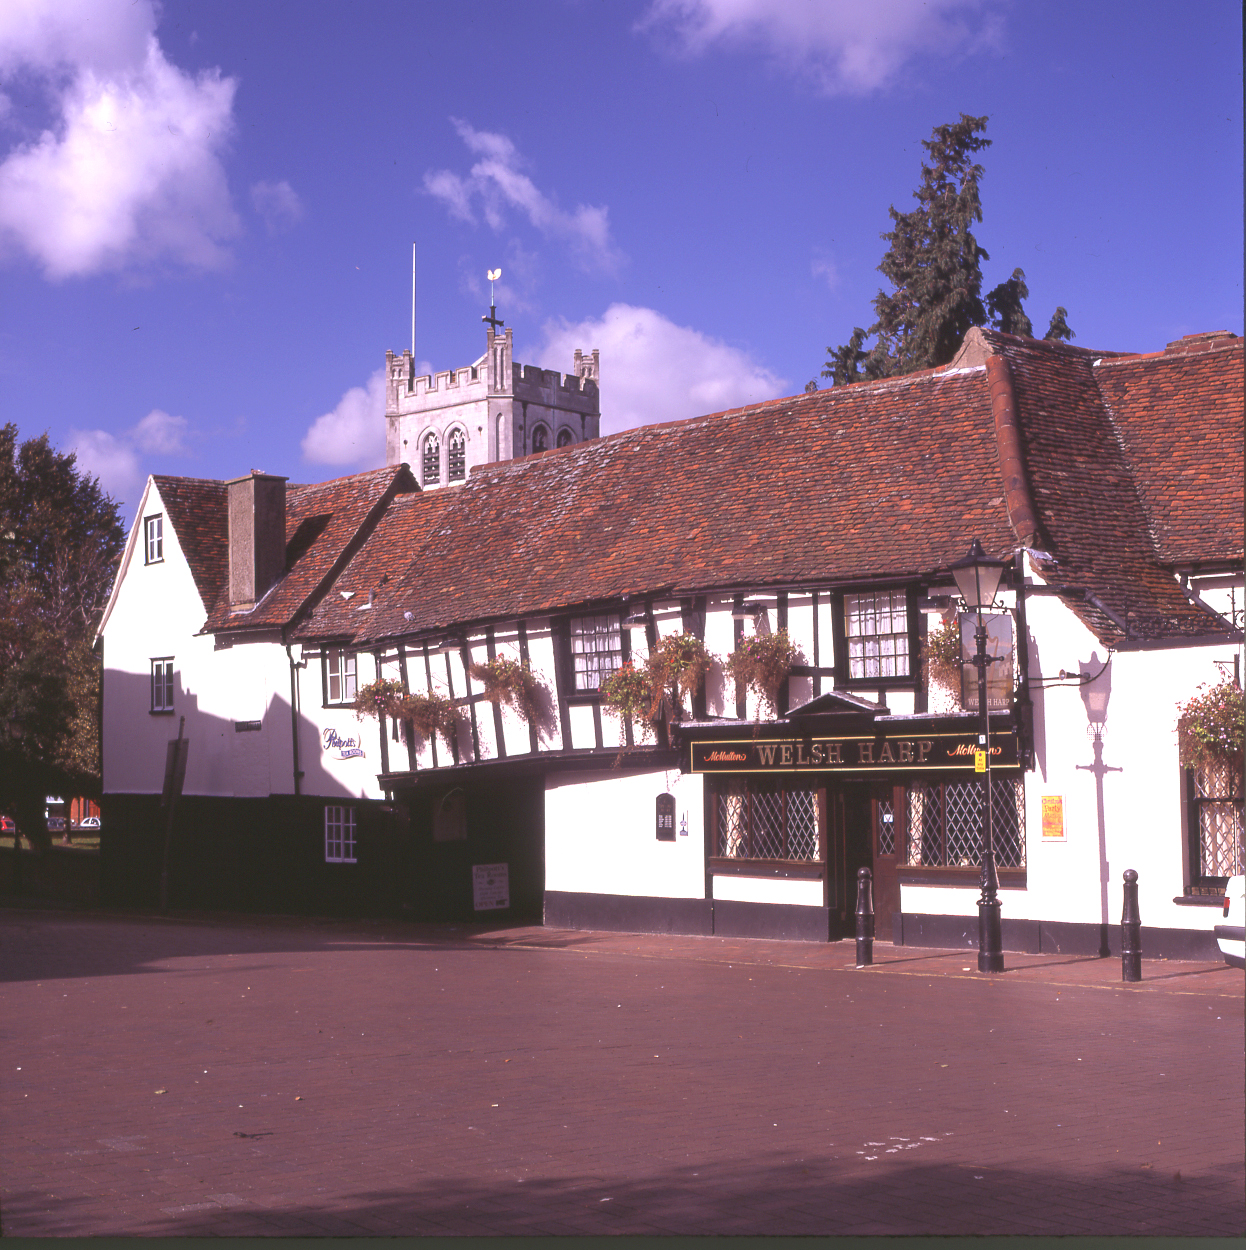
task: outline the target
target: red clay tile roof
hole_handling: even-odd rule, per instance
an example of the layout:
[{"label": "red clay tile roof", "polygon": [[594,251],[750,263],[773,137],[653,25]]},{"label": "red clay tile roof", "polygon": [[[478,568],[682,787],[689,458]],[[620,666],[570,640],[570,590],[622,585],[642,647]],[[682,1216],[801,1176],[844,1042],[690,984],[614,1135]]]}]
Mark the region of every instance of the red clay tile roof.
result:
[{"label": "red clay tile roof", "polygon": [[[686,594],[739,587],[932,578],[979,536],[990,554],[1007,556],[1017,544],[1006,501],[985,368],[979,364],[840,388],[621,434],[474,471],[463,486],[419,494],[390,469],[287,492],[293,569],[253,613],[233,618],[218,603],[208,628],[287,624],[302,616],[297,636],[366,643],[491,620],[537,615],[639,594]],[[1120,642],[1127,617],[1134,637],[1204,636],[1221,632],[1218,622],[1186,599],[1166,566],[1179,549],[1183,559],[1241,558],[1240,528],[1223,526],[1223,501],[1205,499],[1235,477],[1240,517],[1241,439],[1207,436],[1241,391],[1241,345],[1180,356],[1121,357],[983,331],[984,346],[1008,362],[1026,483],[1038,514],[1041,542],[1061,560],[1052,583],[1073,589],[1067,601],[1103,642]],[[1154,450],[1148,440],[1167,427],[1154,409],[1177,403],[1190,438],[1181,448]],[[1170,464],[1179,464],[1177,487],[1165,481]]]},{"label": "red clay tile roof", "polygon": [[447,492],[432,523],[419,520],[409,571],[393,595],[358,626],[360,640],[433,630],[463,622],[536,614],[631,593],[704,591],[712,588],[917,575],[958,559],[974,534],[997,554],[1013,546],[999,475],[983,368],[953,375],[932,373],[801,396],[678,423],[652,426],[474,471],[466,484]]},{"label": "red clay tile roof", "polygon": [[159,491],[169,521],[177,536],[206,612],[215,603],[228,577],[228,542],[225,485],[219,481],[160,475],[154,475],[153,479]]},{"label": "red clay tile roof", "polygon": [[286,486],[287,572],[250,612],[230,612],[227,585],[222,583],[203,632],[226,633],[238,630],[285,627],[294,621],[322,588],[321,584],[353,545],[361,544],[389,500],[397,491],[416,489],[408,470],[402,467],[387,467],[318,484]]},{"label": "red clay tile roof", "polygon": [[[1121,620],[1129,618],[1131,636],[1157,637],[1205,634],[1215,621],[1189,602],[1165,566],[1172,562],[1153,537],[1166,498],[1176,498],[1171,487],[1173,462],[1190,467],[1194,475],[1181,492],[1187,516],[1201,518],[1221,516],[1221,503],[1207,496],[1227,487],[1226,476],[1236,474],[1237,526],[1220,531],[1213,523],[1206,526],[1206,543],[1191,525],[1186,529],[1202,559],[1241,558],[1242,439],[1206,437],[1205,432],[1226,421],[1233,380],[1224,360],[1237,355],[1238,413],[1241,405],[1240,351],[1185,358],[1181,365],[1159,356],[1121,357],[1096,363],[1095,353],[984,331],[984,339],[1007,360],[1024,437],[1026,467],[1047,547],[1061,562],[1053,584],[1081,586],[1094,593]],[[1147,417],[1142,410],[1148,397],[1158,406],[1162,394],[1173,398],[1177,380],[1186,387],[1180,402],[1192,437],[1181,459],[1147,451],[1130,458],[1129,447],[1138,448],[1148,431],[1164,427],[1163,413]],[[1070,605],[1104,641],[1116,635],[1110,619],[1092,605],[1072,601]],[[1124,422],[1113,422],[1112,398],[1129,388],[1135,393]],[[1130,445],[1122,440],[1121,425],[1132,430]]]},{"label": "red clay tile roof", "polygon": [[1242,550],[1243,486],[1241,452],[1243,445],[1243,340],[1226,336],[1217,343],[1192,344],[1188,339],[1161,355],[1105,361],[1095,370],[1096,378],[1134,476],[1160,559],[1170,566],[1186,566],[1199,562],[1240,559]]}]

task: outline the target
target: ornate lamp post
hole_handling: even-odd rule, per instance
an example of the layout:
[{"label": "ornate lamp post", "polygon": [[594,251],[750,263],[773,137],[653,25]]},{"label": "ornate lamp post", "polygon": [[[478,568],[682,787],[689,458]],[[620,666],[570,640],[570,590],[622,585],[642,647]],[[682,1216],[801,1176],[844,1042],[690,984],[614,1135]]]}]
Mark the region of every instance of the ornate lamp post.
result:
[{"label": "ornate lamp post", "polygon": [[984,758],[983,795],[983,832],[981,866],[981,893],[978,901],[979,919],[978,971],[983,972],[1002,972],[1004,968],[1001,931],[1001,910],[998,898],[998,877],[995,859],[993,831],[993,800],[991,778],[989,732],[989,708],[987,694],[987,669],[991,661],[987,655],[987,632],[984,613],[993,604],[1006,562],[988,558],[976,537],[966,557],[950,566],[965,607],[977,614],[975,667],[978,675],[979,710],[981,717],[979,748]]}]

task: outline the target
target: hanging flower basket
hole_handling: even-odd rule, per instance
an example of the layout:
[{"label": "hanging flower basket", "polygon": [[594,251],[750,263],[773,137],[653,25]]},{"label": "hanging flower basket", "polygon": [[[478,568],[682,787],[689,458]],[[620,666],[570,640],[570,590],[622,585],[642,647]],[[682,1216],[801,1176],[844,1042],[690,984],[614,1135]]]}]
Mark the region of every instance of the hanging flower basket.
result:
[{"label": "hanging flower basket", "polygon": [[377,719],[381,713],[393,719],[400,719],[406,692],[402,682],[397,680],[379,679],[358,690],[353,706],[358,719],[367,716]]},{"label": "hanging flower basket", "polygon": [[922,661],[926,670],[928,681],[936,682],[950,691],[959,699],[962,662],[962,645],[959,619],[955,619],[951,622],[929,632],[922,649]]},{"label": "hanging flower basket", "polygon": [[1215,686],[1199,686],[1200,692],[1179,707],[1177,730],[1180,762],[1183,768],[1203,768],[1227,764],[1238,768],[1242,767],[1244,742],[1246,735],[1246,708],[1242,688],[1232,681],[1225,681]]},{"label": "hanging flower basket", "polygon": [[769,634],[755,634],[742,638],[736,651],[726,659],[725,668],[738,684],[750,688],[757,694],[772,716],[777,714],[778,692],[789,674],[799,652],[792,642],[786,629],[781,629]]},{"label": "hanging flower basket", "polygon": [[429,740],[436,734],[440,734],[449,749],[456,743],[459,720],[459,712],[454,703],[443,695],[431,693],[406,694],[397,717],[412,727],[413,732],[424,740]]},{"label": "hanging flower basket", "polygon": [[535,723],[540,717],[540,697],[543,689],[539,681],[526,664],[500,657],[484,663],[469,664],[469,674],[484,687],[484,697],[496,706],[507,704],[514,708],[529,724]]},{"label": "hanging flower basket", "polygon": [[602,681],[599,691],[603,704],[617,712],[625,721],[650,726],[653,720],[654,696],[651,677],[647,669],[637,669],[629,660]]},{"label": "hanging flower basket", "polygon": [[668,701],[671,719],[676,721],[681,718],[685,696],[695,696],[701,689],[714,661],[701,639],[692,634],[682,633],[661,638],[650,655],[645,665],[652,695],[650,719],[660,718],[663,704]]}]

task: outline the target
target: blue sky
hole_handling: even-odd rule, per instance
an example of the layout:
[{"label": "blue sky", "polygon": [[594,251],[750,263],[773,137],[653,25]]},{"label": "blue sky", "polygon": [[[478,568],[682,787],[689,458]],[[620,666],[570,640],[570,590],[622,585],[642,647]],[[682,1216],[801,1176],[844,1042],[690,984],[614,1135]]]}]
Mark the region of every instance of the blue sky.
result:
[{"label": "blue sky", "polygon": [[1149,352],[1188,332],[1243,329],[1241,16],[1237,3],[1007,3],[1002,0],[634,0],[454,4],[279,0],[8,0],[0,12],[0,418],[77,452],[130,516],[148,472],[227,478],[256,468],[310,482],[384,462],[379,373],[386,349],[410,346],[410,245],[419,244],[417,358],[436,370],[466,365],[482,352],[487,268],[500,266],[499,313],[514,330],[518,360],[569,370],[573,348],[601,348],[603,430],[673,419],[798,391],[823,368],[825,349],[871,321],[888,206],[909,207],[930,129],[963,113],[990,115],[982,192],[988,288],[1024,267],[1039,332],[1062,303],[1081,346]]}]

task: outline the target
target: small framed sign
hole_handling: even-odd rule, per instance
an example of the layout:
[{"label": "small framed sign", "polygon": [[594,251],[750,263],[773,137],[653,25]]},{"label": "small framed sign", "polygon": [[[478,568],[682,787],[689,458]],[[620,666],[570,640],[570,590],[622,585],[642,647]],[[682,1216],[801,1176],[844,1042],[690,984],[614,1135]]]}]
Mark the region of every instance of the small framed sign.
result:
[{"label": "small framed sign", "polygon": [[1042,842],[1064,842],[1066,838],[1063,800],[1063,796],[1042,796],[1041,807]]},{"label": "small framed sign", "polygon": [[656,797],[656,839],[662,841],[676,841],[675,821],[676,803],[673,794],[663,793]]},{"label": "small framed sign", "polygon": [[475,911],[493,911],[509,908],[509,875],[507,862],[483,865],[473,865],[473,898]]}]

